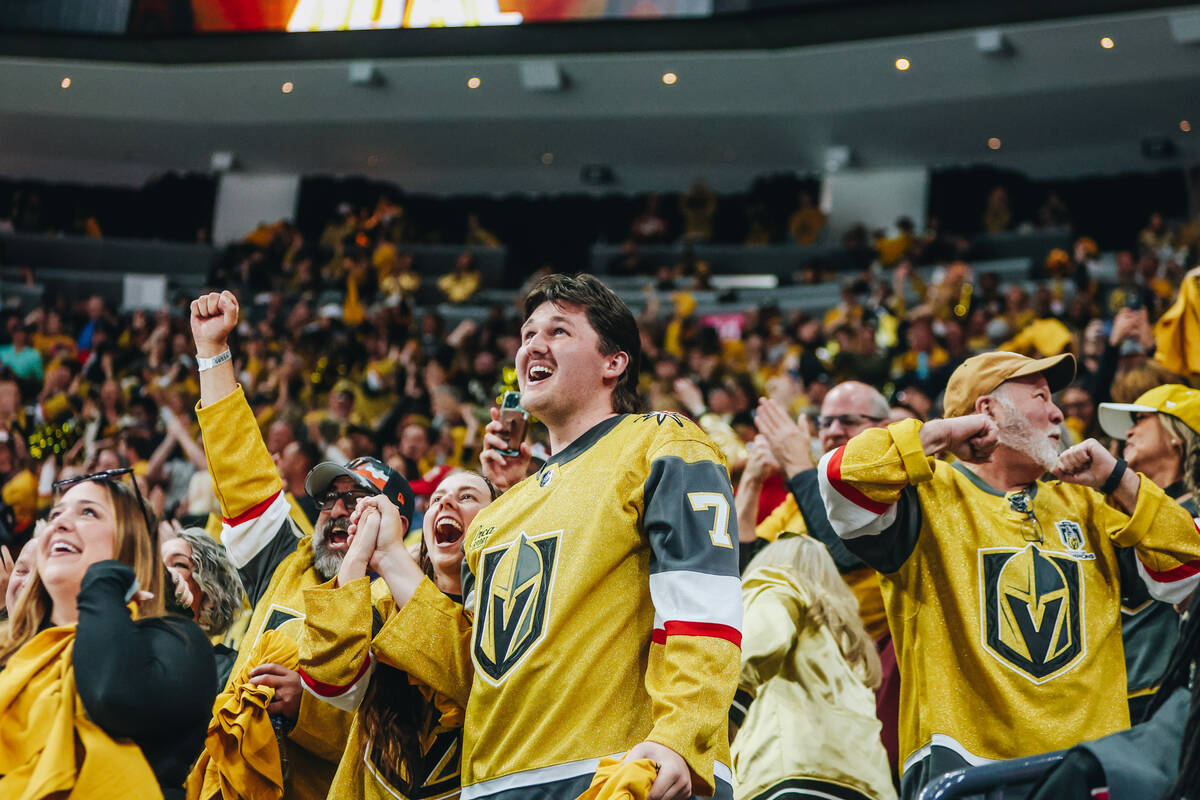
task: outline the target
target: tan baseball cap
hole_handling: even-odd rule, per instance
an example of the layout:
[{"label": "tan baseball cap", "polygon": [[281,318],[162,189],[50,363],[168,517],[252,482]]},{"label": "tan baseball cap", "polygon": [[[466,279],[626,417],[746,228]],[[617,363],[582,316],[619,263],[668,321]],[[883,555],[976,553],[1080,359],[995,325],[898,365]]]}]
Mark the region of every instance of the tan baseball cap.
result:
[{"label": "tan baseball cap", "polygon": [[1076,363],[1073,355],[1069,353],[1046,358],[1036,359],[1010,352],[995,351],[977,355],[967,359],[952,373],[945,392],[943,405],[945,417],[956,417],[974,413],[976,399],[988,395],[1004,382],[1015,378],[1043,374],[1052,393],[1067,387],[1074,378],[1076,371]]},{"label": "tan baseball cap", "polygon": [[1132,403],[1101,403],[1099,407],[1099,422],[1104,432],[1116,439],[1125,439],[1129,429],[1133,427],[1135,415],[1139,413],[1160,413],[1176,417],[1196,433],[1200,434],[1200,391],[1180,384],[1166,384],[1145,392]]}]

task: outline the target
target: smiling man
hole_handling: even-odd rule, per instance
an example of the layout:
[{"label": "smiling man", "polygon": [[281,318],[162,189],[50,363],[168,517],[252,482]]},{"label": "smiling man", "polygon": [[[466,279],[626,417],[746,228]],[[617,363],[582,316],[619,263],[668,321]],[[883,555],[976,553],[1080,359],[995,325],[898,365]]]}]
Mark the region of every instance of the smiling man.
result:
[{"label": "smiling man", "polygon": [[[1058,454],[1058,428],[1063,418],[1050,393],[1068,384],[1075,373],[1072,355],[1038,360],[995,351],[967,359],[951,376],[945,395],[946,420],[907,420],[862,433],[821,458],[818,478],[831,525],[850,551],[878,570],[901,675],[902,796],[912,799],[932,778],[956,768],[1061,749],[1129,726],[1124,687],[1125,666],[1121,635],[1122,576],[1117,549],[1132,548],[1141,566],[1141,578],[1152,596],[1172,603],[1190,594],[1200,580],[1200,539],[1190,515],[1153,484],[1091,440]],[[960,459],[952,464],[933,458],[946,450]]]},{"label": "smiling man", "polygon": [[[463,746],[462,798],[573,800],[588,787],[602,757],[615,756],[653,771],[650,800],[681,800],[695,795],[731,798],[727,717],[739,673],[741,609],[732,492],[721,453],[697,426],[674,413],[640,413],[637,385],[640,342],[636,320],[618,297],[592,276],[552,275],[537,283],[527,298],[516,365],[523,405],[548,427],[552,454],[536,473],[526,478],[528,444],[513,459],[486,450],[485,471],[508,490],[474,519],[465,537],[464,608],[449,602],[399,546],[389,557],[402,560],[409,581],[389,583],[400,612],[395,619],[408,646],[397,666],[466,706]],[[486,440],[504,447],[492,427]]]},{"label": "smiling man", "polygon": [[[315,465],[304,482],[319,511],[312,536],[301,536],[289,518],[290,508],[279,473],[266,447],[255,418],[236,379],[227,340],[238,321],[238,303],[232,292],[201,296],[191,304],[191,329],[197,349],[201,395],[197,412],[214,489],[222,509],[222,542],[239,573],[254,611],[231,672],[236,676],[261,633],[275,629],[298,641],[304,626],[304,590],[324,583],[336,576],[347,551],[349,517],[359,499],[382,494],[398,508],[406,532],[414,504],[410,486],[400,474],[373,458],[358,458],[344,465],[327,462]],[[326,797],[349,734],[351,715],[323,701],[305,689],[299,673],[273,663],[255,666],[251,681],[276,689],[268,711],[289,721],[289,775],[284,797],[307,800]]]}]

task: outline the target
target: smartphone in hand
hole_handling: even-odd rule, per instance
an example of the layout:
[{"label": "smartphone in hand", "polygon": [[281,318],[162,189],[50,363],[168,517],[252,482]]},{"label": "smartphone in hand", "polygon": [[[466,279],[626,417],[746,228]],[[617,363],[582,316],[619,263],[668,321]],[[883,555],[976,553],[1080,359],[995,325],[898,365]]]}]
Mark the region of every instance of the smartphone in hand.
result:
[{"label": "smartphone in hand", "polygon": [[502,395],[499,411],[499,422],[503,427],[500,435],[508,442],[508,449],[498,451],[506,457],[520,456],[520,445],[525,437],[529,416],[527,411],[520,406],[520,393],[516,391],[507,391]]}]

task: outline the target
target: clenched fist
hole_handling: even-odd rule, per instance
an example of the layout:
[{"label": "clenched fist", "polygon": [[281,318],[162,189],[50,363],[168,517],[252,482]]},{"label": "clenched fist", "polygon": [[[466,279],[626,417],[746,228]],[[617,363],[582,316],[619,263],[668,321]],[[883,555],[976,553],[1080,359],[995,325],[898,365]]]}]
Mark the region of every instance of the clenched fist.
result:
[{"label": "clenched fist", "polygon": [[239,307],[237,299],[229,290],[218,293],[209,293],[201,296],[192,302],[190,308],[191,315],[190,322],[193,339],[200,357],[210,358],[226,350],[229,335],[237,327],[239,315]]},{"label": "clenched fist", "polygon": [[965,416],[934,420],[927,423],[921,428],[921,438],[924,451],[927,455],[934,456],[944,451],[950,451],[961,461],[977,463],[986,461],[993,453],[999,442],[997,425],[992,418],[984,414],[973,414]]},{"label": "clenched fist", "polygon": [[1099,490],[1111,474],[1116,464],[1116,458],[1094,439],[1089,439],[1062,452],[1051,472],[1056,477],[1065,482],[1086,486],[1095,490]]}]

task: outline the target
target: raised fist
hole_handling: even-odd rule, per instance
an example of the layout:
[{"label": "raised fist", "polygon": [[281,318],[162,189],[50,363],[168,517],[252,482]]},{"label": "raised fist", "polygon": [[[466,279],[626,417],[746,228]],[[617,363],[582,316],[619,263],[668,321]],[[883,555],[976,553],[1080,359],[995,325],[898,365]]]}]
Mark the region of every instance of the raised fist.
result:
[{"label": "raised fist", "polygon": [[973,414],[964,416],[930,421],[922,427],[921,434],[924,451],[929,455],[934,455],[947,450],[954,454],[959,460],[976,463],[985,461],[991,456],[998,444],[998,429],[994,420],[989,416],[982,414]]},{"label": "raised fist", "polygon": [[1056,477],[1065,482],[1083,485],[1098,491],[1108,479],[1116,465],[1116,458],[1095,439],[1089,439],[1062,452],[1051,472]]},{"label": "raised fist", "polygon": [[200,357],[211,358],[226,349],[229,335],[237,326],[239,314],[239,306],[236,297],[227,290],[220,293],[209,293],[201,296],[192,302],[190,308],[190,322],[193,339]]}]

